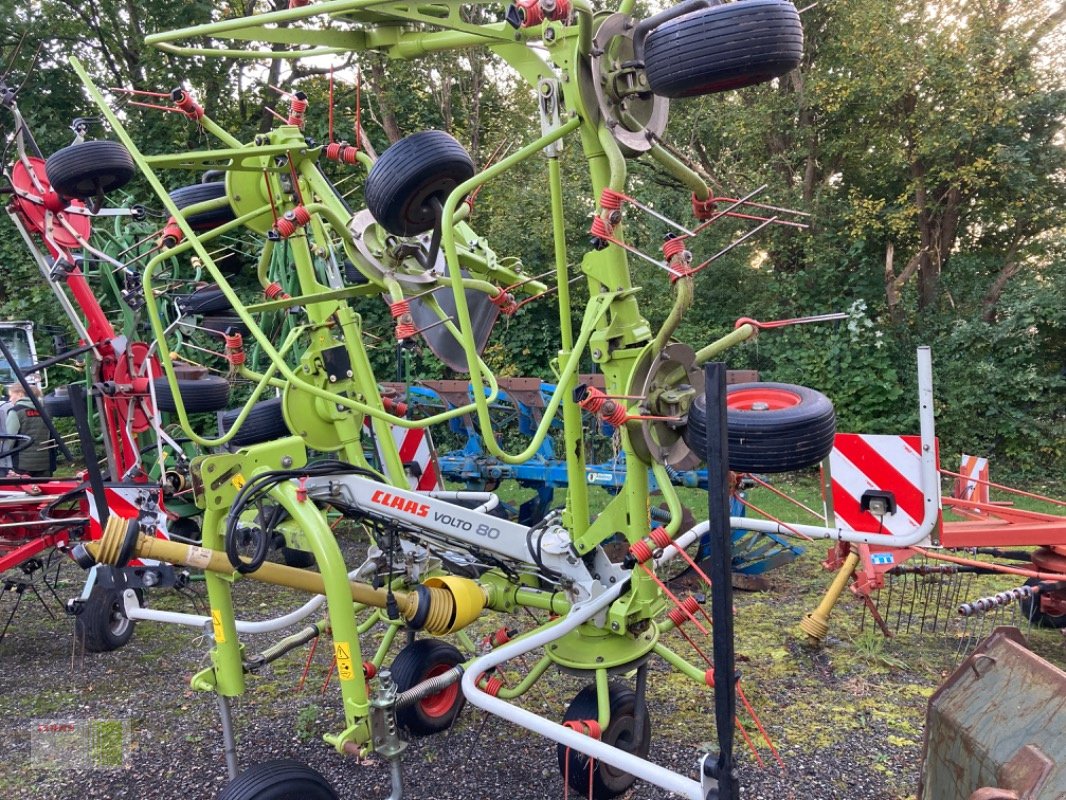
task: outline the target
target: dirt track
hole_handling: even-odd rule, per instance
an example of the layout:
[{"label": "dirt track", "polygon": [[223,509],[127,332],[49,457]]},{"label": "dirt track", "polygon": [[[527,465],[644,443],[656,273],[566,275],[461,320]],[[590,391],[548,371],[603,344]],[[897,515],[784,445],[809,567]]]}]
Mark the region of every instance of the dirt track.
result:
[{"label": "dirt track", "polygon": [[[219,724],[213,700],[190,691],[188,678],[205,664],[206,644],[196,631],[142,622],[128,647],[111,654],[76,654],[69,617],[50,620],[41,606],[27,596],[0,651],[0,717],[3,721],[0,784],[10,800],[71,800],[150,797],[154,800],[208,800],[226,783]],[[738,656],[743,685],[780,751],[787,770],[778,768],[765,744],[759,749],[768,766],[760,769],[737,734],[742,797],[869,800],[905,799],[915,791],[925,699],[954,661],[958,640],[912,633],[888,642],[857,628],[862,615],[855,603],[845,603],[833,617],[835,638],[827,649],[811,651],[802,646],[793,626],[827,582],[814,553],[774,574],[771,593],[737,595]],[[376,758],[363,765],[338,755],[320,737],[342,726],[336,682],[322,692],[329,664],[320,646],[302,692],[297,690],[308,652],[304,647],[249,678],[249,692],[234,705],[241,765],[286,756],[308,762],[328,776],[342,798],[385,798],[390,790],[387,766]],[[411,800],[535,800],[564,797],[555,745],[468,706],[450,733],[412,743],[404,763],[405,797]],[[711,696],[657,664],[649,686],[654,760],[694,776],[699,745],[714,742]],[[123,720],[130,732],[125,769],[75,770],[56,760],[55,769],[36,769],[31,758],[31,733],[42,720],[91,720]],[[524,704],[556,721],[582,683],[575,677],[551,673]],[[237,594],[242,616],[272,616],[271,608],[291,609],[301,598],[272,588],[240,586]],[[1040,652],[1063,663],[1062,636],[1041,630],[1033,635]],[[191,597],[157,596],[152,605],[192,611],[199,605]],[[77,594],[80,575],[72,565],[65,568],[60,596]],[[628,797],[667,797],[662,791],[639,782]],[[10,592],[0,610],[6,619]],[[680,638],[670,646],[683,650]]]}]

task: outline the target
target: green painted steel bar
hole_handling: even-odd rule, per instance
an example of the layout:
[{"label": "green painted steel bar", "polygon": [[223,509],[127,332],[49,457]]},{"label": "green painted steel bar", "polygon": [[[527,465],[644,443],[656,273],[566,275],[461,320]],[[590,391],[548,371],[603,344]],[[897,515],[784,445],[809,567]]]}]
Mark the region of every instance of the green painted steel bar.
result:
[{"label": "green painted steel bar", "polygon": [[597,669],[595,673],[595,680],[597,699],[597,720],[602,731],[606,731],[610,723],[610,701],[609,678],[607,670],[603,669]]},{"label": "green painted steel bar", "polygon": [[706,680],[707,672],[696,667],[690,664],[677,654],[660,642],[657,642],[653,649],[654,652],[682,673],[703,686],[707,686]]},{"label": "green painted steel bar", "polygon": [[694,300],[694,279],[691,275],[677,279],[674,283],[675,301],[666,319],[654,339],[652,345],[652,354],[659,354],[667,345],[671,337],[681,322],[685,314],[691,306]]},{"label": "green painted steel bar", "polygon": [[[559,407],[564,393],[556,392],[549,403],[532,441],[526,449],[515,455],[505,453],[496,443],[489,414],[489,404],[495,400],[496,393],[492,391],[486,397],[481,362],[477,355],[474,342],[465,337],[461,340],[468,360],[474,401],[480,426],[485,438],[485,445],[489,452],[507,463],[522,463],[532,456],[543,441],[553,417]],[[443,215],[446,220],[454,213],[460,199],[476,188],[536,154],[581,126],[581,118],[574,117],[562,125],[456,187],[445,201]],[[473,330],[460,273],[453,230],[444,226],[442,233],[442,248],[446,255],[461,330]],[[588,305],[577,345],[562,369],[560,379],[565,383],[576,372],[581,356],[595,325],[609,307],[603,300],[611,295],[605,294],[592,299]],[[495,383],[491,371],[486,370],[485,378]]]},{"label": "green painted steel bar", "polygon": [[[193,151],[182,154],[141,155],[142,163],[154,167],[168,169],[193,169],[198,165],[229,170],[256,172],[287,172],[286,166],[243,166],[243,162],[251,158],[286,156],[294,150],[310,150],[301,139],[299,144],[269,145],[257,145],[253,150],[238,141],[228,148],[203,151]],[[97,104],[103,103],[103,96]],[[72,62],[77,59],[71,57]]]},{"label": "green painted steel bar", "polygon": [[[597,130],[597,136],[602,154],[606,159],[609,171],[607,186],[615,191],[622,192],[625,184],[626,172],[625,160],[614,137],[606,126],[600,125]],[[596,194],[597,203],[599,198],[599,190]]]},{"label": "green painted steel bar", "polygon": [[664,148],[658,141],[652,143],[649,154],[674,177],[678,179],[683,185],[692,190],[699,201],[707,200],[710,195],[706,182],[692,169]]},{"label": "green painted steel bar", "polygon": [[[370,617],[358,626],[359,635],[362,635],[378,624],[385,623],[387,627],[380,643],[371,660],[376,667],[380,667],[384,662],[390,648],[400,628],[405,626],[404,619],[390,620],[378,609],[374,609]],[[362,670],[362,664],[360,664],[360,673]]]},{"label": "green painted steel bar", "polygon": [[[306,537],[324,585],[335,656],[338,661],[338,676],[343,699],[346,723],[351,726],[366,718],[369,707],[362,667],[362,658],[350,586],[344,559],[336,539],[321,511],[313,502],[298,499],[296,483],[289,481],[270,488],[268,495],[282,506]],[[343,668],[345,659],[349,668]]]},{"label": "green painted steel bar", "polygon": [[[222,696],[239,696],[245,692],[245,682],[241,648],[236,627],[236,616],[232,607],[232,577],[208,571],[204,574],[213,625],[214,643],[210,655],[212,663],[213,687],[193,686],[197,689],[212,689]],[[202,529],[202,546],[214,550],[224,550],[224,542],[221,534],[224,514],[220,509],[207,508],[204,513]]]},{"label": "green painted steel bar", "polygon": [[549,656],[545,655],[538,660],[518,684],[512,687],[502,687],[496,696],[506,700],[516,699],[526,693],[543,675],[554,663]]},{"label": "green painted steel bar", "polygon": [[664,465],[658,462],[653,462],[651,466],[659,488],[666,502],[670,517],[669,521],[665,528],[666,532],[673,538],[680,531],[683,515],[683,508],[675,488]]},{"label": "green painted steel bar", "polygon": [[[358,9],[364,9],[383,4],[381,0],[331,0],[324,2],[247,17],[239,17],[151,34],[145,37],[145,43],[151,46],[156,46],[177,40],[202,37],[221,38],[223,34],[239,33],[246,29],[258,29],[262,26],[296,21],[319,15],[351,12]],[[301,27],[300,33],[305,34],[313,32]]]},{"label": "green painted steel bar", "polygon": [[702,365],[723,351],[754,337],[757,333],[757,329],[751,323],[744,323],[733,331],[696,352],[696,365]]},{"label": "green painted steel bar", "polygon": [[565,597],[556,592],[547,592],[540,590],[517,588],[514,593],[514,601],[520,606],[545,610],[553,614],[566,614],[570,608],[570,604]]},{"label": "green painted steel bar", "polygon": [[[562,407],[568,486],[565,521],[575,537],[582,535],[588,527],[590,515],[587,479],[585,472],[586,457],[581,410],[573,398],[574,382],[572,378],[566,382],[557,384],[557,392],[563,395]],[[548,163],[555,264],[558,292],[560,335],[559,362],[566,362],[574,351],[573,325],[570,294],[561,167],[558,156],[553,154]]]}]

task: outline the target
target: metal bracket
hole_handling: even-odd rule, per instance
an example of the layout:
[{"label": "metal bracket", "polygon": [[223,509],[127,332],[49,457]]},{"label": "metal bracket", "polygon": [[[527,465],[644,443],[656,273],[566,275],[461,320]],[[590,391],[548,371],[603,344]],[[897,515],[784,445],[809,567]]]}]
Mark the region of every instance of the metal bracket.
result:
[{"label": "metal bracket", "polygon": [[[537,86],[538,98],[538,106],[542,135],[547,135],[561,126],[561,88],[558,80],[545,78],[539,81]],[[542,154],[549,158],[556,158],[561,155],[563,148],[561,139],[544,148]]]}]

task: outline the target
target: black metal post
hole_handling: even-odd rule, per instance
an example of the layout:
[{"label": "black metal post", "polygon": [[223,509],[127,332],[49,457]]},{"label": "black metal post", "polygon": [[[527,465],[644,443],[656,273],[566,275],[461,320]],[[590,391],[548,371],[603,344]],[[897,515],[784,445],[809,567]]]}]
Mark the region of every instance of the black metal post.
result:
[{"label": "black metal post", "polygon": [[68,387],[76,429],[81,442],[89,484],[92,490],[100,524],[102,530],[106,528],[109,516],[109,509],[105,494],[103,477],[100,469],[86,407],[86,397],[84,388],[78,384],[72,384]]},{"label": "black metal post", "polygon": [[50,415],[44,407],[42,402],[38,399],[24,372],[17,363],[13,355],[0,336],[0,351],[10,366],[20,384],[36,410],[41,417],[54,441],[56,446],[69,463],[74,461],[73,457],[55,426]]},{"label": "black metal post", "polygon": [[718,782],[716,800],[739,800],[739,784],[735,772],[733,754],[736,695],[733,604],[731,576],[732,545],[729,520],[730,500],[726,398],[726,365],[715,361],[705,365],[706,405],[706,436],[707,446],[709,535],[711,552],[708,575],[712,582],[711,597],[715,716],[719,753],[716,762],[707,761],[705,767]]}]

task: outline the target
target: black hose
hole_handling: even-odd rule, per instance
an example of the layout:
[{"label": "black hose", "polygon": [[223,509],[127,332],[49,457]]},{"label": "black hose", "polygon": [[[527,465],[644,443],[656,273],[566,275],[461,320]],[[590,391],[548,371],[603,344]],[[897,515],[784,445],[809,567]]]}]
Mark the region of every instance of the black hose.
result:
[{"label": "black hose", "polygon": [[[225,551],[232,566],[239,573],[246,574],[256,571],[262,566],[269,554],[270,537],[266,529],[262,530],[254,552],[249,560],[242,558],[238,552],[238,535],[237,525],[241,515],[249,503],[272,487],[294,479],[305,477],[322,477],[332,475],[355,474],[377,479],[371,471],[348,463],[335,460],[325,460],[309,464],[298,470],[273,470],[256,475],[239,490],[227,515],[224,535]],[[270,526],[276,525],[279,520],[274,514],[265,523]]]}]

